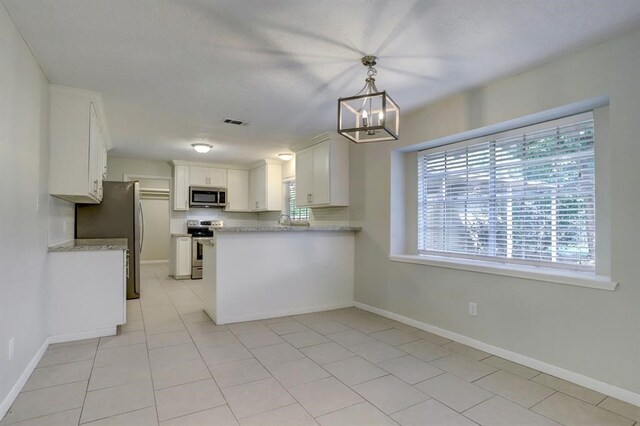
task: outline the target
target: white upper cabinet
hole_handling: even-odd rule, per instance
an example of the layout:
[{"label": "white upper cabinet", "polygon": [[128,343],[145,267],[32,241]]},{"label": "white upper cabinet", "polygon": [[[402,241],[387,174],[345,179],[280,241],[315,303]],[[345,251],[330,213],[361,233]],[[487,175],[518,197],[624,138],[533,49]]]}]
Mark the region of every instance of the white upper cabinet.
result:
[{"label": "white upper cabinet", "polygon": [[336,135],[325,133],[308,142],[305,148],[296,153],[296,204],[301,207],[349,206],[349,198],[348,141],[339,139]]},{"label": "white upper cabinet", "polygon": [[244,212],[249,211],[249,171],[243,170],[237,170],[229,169],[227,172],[227,204],[225,210],[231,212],[237,211]]},{"label": "white upper cabinet", "polygon": [[51,84],[50,125],[50,152],[49,193],[59,198],[78,203],[99,203],[102,198],[102,182],[106,174],[106,151],[110,146],[108,139],[100,94]]},{"label": "white upper cabinet", "polygon": [[196,167],[192,166],[190,169],[189,185],[194,186],[208,186],[226,188],[227,184],[227,169],[200,167]]},{"label": "white upper cabinet", "polygon": [[189,193],[190,171],[190,166],[174,165],[173,188],[173,210],[189,210]]},{"label": "white upper cabinet", "polygon": [[281,211],[282,207],[282,167],[280,163],[264,160],[264,164],[251,170],[249,174],[249,207],[251,211]]}]

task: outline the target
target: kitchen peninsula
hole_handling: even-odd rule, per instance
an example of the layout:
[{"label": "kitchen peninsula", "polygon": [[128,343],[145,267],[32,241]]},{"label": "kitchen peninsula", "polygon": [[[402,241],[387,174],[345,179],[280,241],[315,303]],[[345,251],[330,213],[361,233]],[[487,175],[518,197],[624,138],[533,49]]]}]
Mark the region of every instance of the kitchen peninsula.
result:
[{"label": "kitchen peninsula", "polygon": [[205,311],[218,324],[222,324],[284,316],[352,306],[354,297],[354,233],[362,228],[347,226],[275,226],[271,227],[227,227],[216,229],[212,240],[204,244],[203,264],[204,304]]}]

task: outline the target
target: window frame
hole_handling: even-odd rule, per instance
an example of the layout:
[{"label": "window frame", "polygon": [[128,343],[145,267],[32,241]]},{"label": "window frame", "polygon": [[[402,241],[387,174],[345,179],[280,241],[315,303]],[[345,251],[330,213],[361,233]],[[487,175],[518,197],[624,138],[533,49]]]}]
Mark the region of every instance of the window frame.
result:
[{"label": "window frame", "polygon": [[[303,222],[310,222],[311,212],[310,208],[301,207],[301,208],[296,206],[297,210],[306,212],[306,218],[295,218],[291,216],[290,205],[290,201],[287,196],[287,185],[291,184],[292,182],[295,187],[296,177],[289,177],[282,180],[283,189],[282,193],[283,205],[282,213],[289,215],[292,223]],[[296,192],[296,200],[297,198],[297,190]]]}]

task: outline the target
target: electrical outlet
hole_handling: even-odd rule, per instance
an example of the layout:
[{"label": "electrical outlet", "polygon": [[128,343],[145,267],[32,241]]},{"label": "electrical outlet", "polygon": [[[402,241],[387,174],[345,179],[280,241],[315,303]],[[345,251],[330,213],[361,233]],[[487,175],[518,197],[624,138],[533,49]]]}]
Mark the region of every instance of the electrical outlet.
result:
[{"label": "electrical outlet", "polygon": [[469,306],[468,311],[469,309],[469,315],[473,316],[477,316],[477,303],[473,302],[469,302]]},{"label": "electrical outlet", "polygon": [[14,355],[14,339],[13,337],[9,339],[8,344],[8,349],[7,353],[8,357],[8,360],[12,360],[12,359]]}]

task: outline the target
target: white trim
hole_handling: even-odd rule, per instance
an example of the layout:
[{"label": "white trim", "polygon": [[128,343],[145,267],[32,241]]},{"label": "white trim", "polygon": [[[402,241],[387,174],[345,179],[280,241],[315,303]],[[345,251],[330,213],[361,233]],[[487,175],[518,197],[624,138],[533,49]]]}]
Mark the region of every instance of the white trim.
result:
[{"label": "white trim", "polygon": [[117,327],[110,327],[106,328],[65,334],[63,334],[50,336],[48,340],[50,344],[58,343],[62,343],[100,337],[112,336],[117,334]]},{"label": "white trim", "polygon": [[389,259],[393,261],[433,266],[477,272],[489,274],[507,276],[584,287],[602,290],[614,291],[619,283],[611,281],[612,277],[581,272],[524,265],[509,264],[458,258],[451,258],[438,256],[416,255],[390,255]]},{"label": "white trim", "polygon": [[640,394],[606,383],[572,371],[561,368],[533,358],[476,340],[472,338],[453,332],[416,320],[401,315],[359,302],[355,302],[355,307],[377,314],[382,316],[438,335],[517,363],[574,383],[590,389],[635,405],[640,406]]},{"label": "white trim", "polygon": [[50,343],[50,337],[47,337],[32,359],[26,367],[0,405],[0,419],[3,419],[6,414],[26,383],[40,361]]},{"label": "white trim", "polygon": [[142,261],[141,259],[140,264],[168,264],[168,260],[148,260]]},{"label": "white trim", "polygon": [[[218,320],[217,325],[257,320],[261,320],[286,316],[305,314],[352,307],[354,306],[354,302],[343,303],[333,304],[297,309],[293,309],[267,313],[230,317],[222,317],[218,316]],[[213,316],[205,309],[205,311],[210,318],[215,321]]]}]

